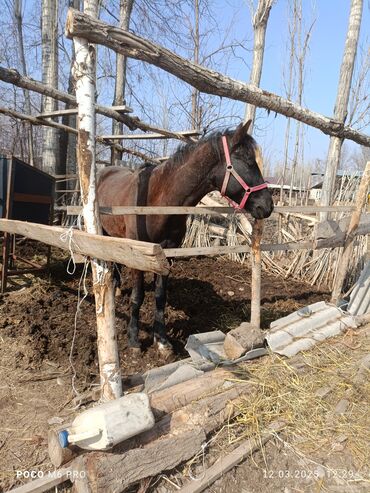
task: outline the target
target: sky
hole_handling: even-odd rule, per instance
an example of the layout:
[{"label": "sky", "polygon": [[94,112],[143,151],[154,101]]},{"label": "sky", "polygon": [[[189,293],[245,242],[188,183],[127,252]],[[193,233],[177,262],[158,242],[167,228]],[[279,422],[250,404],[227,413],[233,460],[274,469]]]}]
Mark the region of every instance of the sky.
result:
[{"label": "sky", "polygon": [[[303,106],[329,117],[333,115],[340,68],[347,31],[350,0],[302,0],[304,21],[306,28],[315,20],[307,56]],[[248,4],[250,0],[209,0],[212,21],[219,29],[213,29],[208,38],[208,53],[219,48],[224,31],[228,31],[227,42],[239,41],[245,48],[237,48],[222,59],[222,53],[217,55],[216,68],[231,77],[248,83],[252,54],[253,32]],[[130,61],[129,68],[135,66],[136,72],[128,73],[132,86],[137,88],[139,101],[134,98],[127,102],[144,122],[150,121],[157,126],[166,126],[158,115],[165,114],[164,108],[174,105],[171,130],[184,130],[188,120],[180,103],[185,101],[183,92],[177,93],[179,86],[171,75],[162,79],[163,87],[146,77],[142,62]],[[266,90],[285,97],[284,74],[287,70],[288,56],[287,40],[288,32],[288,0],[277,0],[271,11],[267,31],[261,87]],[[258,111],[254,136],[262,146],[265,155],[275,164],[283,161],[286,118],[263,110]],[[308,160],[325,160],[330,138],[318,130],[305,127],[304,158]],[[221,117],[220,124],[235,125],[244,115],[245,103],[220,103],[219,98],[214,101]],[[364,0],[362,25],[359,45],[369,50],[370,0]],[[32,15],[35,5],[40,9],[41,0],[24,0],[23,6],[27,20],[25,29],[33,33],[40,14]],[[38,56],[28,57],[31,77],[41,79],[40,49],[35,42],[30,54],[37,50]],[[105,82],[107,88],[99,91],[99,103],[112,104],[114,80],[108,77]],[[160,25],[157,32],[143,29],[149,39],[160,44],[169,44],[165,37],[161,38]],[[103,64],[114,67],[114,56],[99,48],[98,56]],[[101,17],[114,25],[116,21],[103,7]],[[191,50],[184,39],[181,56],[191,56]],[[186,19],[172,17],[171,21],[176,29],[177,23],[186,24]],[[60,63],[66,82],[69,68],[68,63]],[[153,0],[152,7],[161,10],[162,0]],[[207,29],[207,19],[200,18],[201,29]],[[357,150],[359,145],[347,143],[347,149]],[[65,26],[65,7],[61,16],[61,26]],[[70,49],[70,42],[62,36],[63,45]],[[292,148],[295,132],[292,122],[291,143]],[[107,3],[118,10],[118,1]],[[187,98],[191,90],[183,84],[181,91],[187,90]],[[143,25],[136,23],[135,27],[141,32]],[[146,111],[139,107],[141,100],[146,107]],[[363,133],[369,133],[370,128],[364,128]],[[152,67],[153,74],[160,70]],[[4,5],[5,0],[0,0],[0,5]],[[164,11],[164,15],[170,15],[169,11]],[[179,51],[171,45],[172,50]],[[184,26],[179,24],[179,30]],[[138,86],[138,76],[141,80]],[[146,93],[144,100],[143,89]]]},{"label": "sky", "polygon": [[[307,28],[315,18],[306,64],[307,70],[305,81],[303,106],[327,116],[333,115],[339,77],[339,73],[347,31],[350,6],[350,0],[303,0],[303,18]],[[271,11],[266,36],[266,43],[261,88],[282,96],[285,94],[282,74],[288,61],[287,42],[287,2],[278,0]],[[273,115],[259,123],[261,127],[259,141],[268,151],[273,153],[276,159],[282,156],[286,122],[286,117],[277,117]],[[234,27],[236,37],[242,36],[246,29],[250,30],[250,39],[252,34],[248,10],[237,0],[230,0],[226,2],[217,0],[218,11],[217,16],[221,20],[226,12],[239,8]],[[307,129],[305,143],[305,155],[309,158],[316,158],[325,159],[330,138],[317,129]],[[364,4],[359,46],[369,49],[370,3],[365,0]],[[247,80],[249,75],[248,69],[236,62],[230,65],[229,75],[242,80]],[[357,144],[349,144],[350,148],[358,147]],[[362,132],[369,133],[369,128],[365,128]],[[262,115],[267,113],[262,110]]]}]

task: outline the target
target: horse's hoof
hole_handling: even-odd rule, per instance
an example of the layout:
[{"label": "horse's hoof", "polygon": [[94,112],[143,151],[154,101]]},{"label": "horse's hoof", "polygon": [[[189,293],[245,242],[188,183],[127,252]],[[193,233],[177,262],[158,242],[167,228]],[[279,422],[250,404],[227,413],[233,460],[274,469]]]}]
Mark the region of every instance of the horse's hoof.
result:
[{"label": "horse's hoof", "polygon": [[158,349],[160,353],[164,358],[168,358],[174,355],[174,351],[172,346],[167,340],[165,341],[158,340],[155,338],[154,340],[157,345]]},{"label": "horse's hoof", "polygon": [[115,297],[119,297],[123,295],[122,294],[121,288],[116,287],[115,290]]}]

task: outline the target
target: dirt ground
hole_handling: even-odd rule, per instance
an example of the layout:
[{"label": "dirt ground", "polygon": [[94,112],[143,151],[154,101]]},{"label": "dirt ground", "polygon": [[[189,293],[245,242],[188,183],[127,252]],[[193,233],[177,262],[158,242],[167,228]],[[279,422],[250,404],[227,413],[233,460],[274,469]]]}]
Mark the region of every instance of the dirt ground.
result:
[{"label": "dirt ground", "polygon": [[[71,386],[80,393],[96,384],[98,378],[94,302],[90,293],[81,303],[77,314],[78,291],[81,284],[82,267],[78,266],[73,276],[66,273],[67,260],[60,260],[53,265],[50,274],[11,279],[9,292],[0,298],[0,491],[25,482],[24,478],[17,478],[17,471],[53,470],[48,458],[46,436],[49,425],[57,422],[56,417],[68,421],[75,411],[70,404],[75,394]],[[250,318],[250,271],[248,266],[237,264],[225,259],[193,258],[188,260],[177,260],[173,265],[169,285],[167,314],[166,318],[169,337],[175,349],[175,360],[185,357],[184,345],[189,334],[219,329],[226,332]],[[130,280],[124,270],[122,278],[122,296],[117,300],[116,313],[120,358],[123,374],[130,375],[164,364],[155,348],[148,345],[153,313],[154,297],[152,289],[152,276],[146,276],[147,295],[141,311],[141,325],[140,336],[144,350],[139,357],[131,355],[127,347],[126,327],[129,311]],[[270,322],[310,303],[328,298],[327,291],[289,280],[274,278],[264,272],[262,291],[262,328],[268,328]],[[280,478],[262,478],[260,469],[253,472],[253,465],[266,459],[256,454],[253,462],[239,478],[241,467],[229,473],[208,491],[227,492],[322,491],[296,488],[287,489]],[[266,446],[264,454],[280,459],[285,453],[281,444],[271,442]],[[166,480],[159,480],[147,491],[176,491]],[[358,491],[345,489],[329,491]],[[88,278],[85,282],[90,289],[90,282]],[[262,488],[262,484],[271,486]]]}]

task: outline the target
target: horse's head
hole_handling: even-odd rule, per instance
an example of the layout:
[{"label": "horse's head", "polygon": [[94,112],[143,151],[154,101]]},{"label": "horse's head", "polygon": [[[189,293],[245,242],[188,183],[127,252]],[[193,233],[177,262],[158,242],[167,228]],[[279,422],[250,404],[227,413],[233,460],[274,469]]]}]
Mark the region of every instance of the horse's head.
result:
[{"label": "horse's head", "polygon": [[248,133],[250,121],[239,125],[233,132],[229,131],[222,135],[220,144],[221,148],[221,158],[215,176],[215,185],[234,207],[249,211],[254,218],[260,219],[269,217],[273,210],[273,203],[270,191],[268,190],[260,170],[262,163],[262,157],[260,149],[256,142]]}]

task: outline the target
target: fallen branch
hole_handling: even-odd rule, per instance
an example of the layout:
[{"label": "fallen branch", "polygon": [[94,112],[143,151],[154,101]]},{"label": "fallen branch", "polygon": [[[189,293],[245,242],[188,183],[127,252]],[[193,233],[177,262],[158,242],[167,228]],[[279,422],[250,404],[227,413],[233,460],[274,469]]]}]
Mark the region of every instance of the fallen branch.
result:
[{"label": "fallen branch", "polygon": [[180,493],[200,493],[207,487],[213,483],[224,474],[248,457],[253,453],[258,450],[278,432],[282,430],[284,426],[284,422],[274,422],[269,427],[267,431],[257,438],[252,438],[248,439],[225,457],[218,459],[204,474],[204,475],[200,481],[194,481],[181,488]]}]

